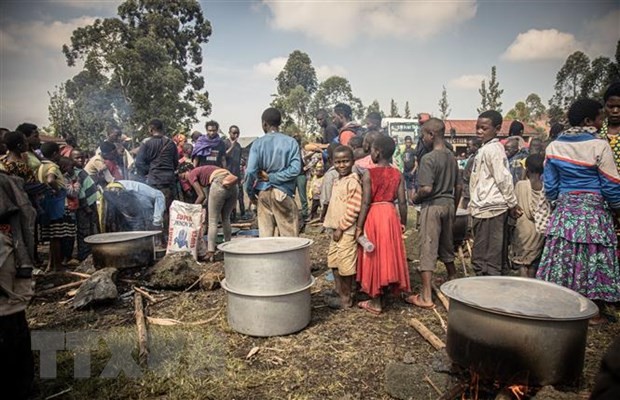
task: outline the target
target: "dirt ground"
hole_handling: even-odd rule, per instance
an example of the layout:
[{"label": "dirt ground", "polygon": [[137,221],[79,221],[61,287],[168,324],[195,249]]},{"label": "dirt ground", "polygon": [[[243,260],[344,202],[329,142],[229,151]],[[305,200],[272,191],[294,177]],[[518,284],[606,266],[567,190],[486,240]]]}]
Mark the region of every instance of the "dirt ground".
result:
[{"label": "dirt ground", "polygon": [[[315,228],[307,228],[305,235],[315,240],[311,248],[313,275],[318,279],[312,290],[312,318],[308,327],[298,333],[282,337],[258,338],[241,335],[233,331],[227,323],[225,292],[221,289],[207,291],[199,289],[181,293],[165,291],[151,292],[156,300],[167,299],[147,307],[148,317],[173,319],[184,323],[169,326],[149,325],[150,351],[164,360],[157,367],[115,370],[113,360],[121,347],[137,361],[137,343],[133,295],[123,297],[135,283],[141,285],[142,271],[123,271],[119,288],[120,298],[112,304],[87,311],[73,311],[65,292],[37,297],[27,311],[29,324],[35,334],[85,332],[91,336],[82,345],[58,352],[55,377],[40,377],[41,357],[35,352],[35,399],[82,399],[391,399],[386,388],[386,368],[388,364],[404,362],[425,368],[430,373],[411,378],[412,399],[436,399],[446,389],[431,372],[438,353],[406,322],[416,317],[444,341],[446,337],[437,315],[432,311],[412,308],[399,300],[393,301],[382,315],[374,316],[360,309],[334,310],[326,307],[322,293],[334,285],[327,280],[326,251],[328,239]],[[620,332],[620,323],[615,323],[589,329],[583,377],[571,397],[586,399],[591,388],[604,350]],[[413,291],[419,290],[419,279],[415,271],[415,261],[418,257],[415,247],[416,233],[411,228],[406,239]],[[90,356],[90,374],[76,379],[74,364],[78,354]],[[202,267],[211,271],[223,269],[222,262]],[[447,313],[436,300],[438,314],[447,321]],[[479,398],[495,398],[492,387],[486,395],[480,390]],[[77,278],[65,277],[54,281],[55,286]],[[49,280],[38,280],[39,287],[49,284]],[[475,398],[469,391],[462,398]],[[441,266],[438,276],[446,276]],[[413,226],[413,215],[408,226]]]}]

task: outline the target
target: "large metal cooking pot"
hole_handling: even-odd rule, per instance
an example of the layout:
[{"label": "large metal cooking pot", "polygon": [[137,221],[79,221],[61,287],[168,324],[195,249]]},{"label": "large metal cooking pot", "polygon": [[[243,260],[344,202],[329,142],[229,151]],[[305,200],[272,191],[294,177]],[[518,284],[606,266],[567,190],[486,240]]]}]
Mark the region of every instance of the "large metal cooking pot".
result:
[{"label": "large metal cooking pot", "polygon": [[311,281],[311,267],[309,255],[309,247],[314,242],[310,239],[292,237],[268,237],[264,238],[251,238],[232,241],[217,246],[224,254],[225,277],[230,288],[241,293],[256,295],[266,294],[271,295],[297,290],[307,286]]},{"label": "large metal cooking pot", "polygon": [[545,281],[515,277],[473,277],[450,281],[442,285],[441,289],[450,299],[450,307],[448,316],[447,353],[455,363],[472,370],[484,377],[507,383],[535,385],[574,384],[579,378],[583,368],[588,322],[598,311],[596,304],[571,290]]},{"label": "large metal cooking pot", "polygon": [[228,284],[227,279],[223,279],[221,283],[222,288],[227,291],[227,311],[229,324],[237,332],[248,335],[262,337],[285,335],[300,331],[309,324],[311,317],[311,287],[314,283],[314,278],[311,278],[310,282],[302,288],[276,294],[251,295],[234,290]]},{"label": "large metal cooking pot", "polygon": [[[453,225],[453,243],[457,245],[461,244],[465,239],[467,233],[469,222],[469,218],[470,214],[469,210],[460,208],[456,210],[456,216],[455,221]],[[418,205],[414,207],[416,211],[416,229],[419,229],[420,224],[420,220],[421,206]]]},{"label": "large metal cooking pot", "polygon": [[469,222],[469,218],[470,214],[469,210],[459,208],[456,211],[456,217],[453,226],[453,241],[456,245],[460,245],[465,239],[467,233]]},{"label": "large metal cooking pot", "polygon": [[162,233],[159,231],[134,231],[132,232],[115,232],[92,235],[85,238],[85,242],[90,245],[92,251],[94,267],[98,268],[114,267],[118,269],[147,266],[154,260],[154,249],[153,236]]}]

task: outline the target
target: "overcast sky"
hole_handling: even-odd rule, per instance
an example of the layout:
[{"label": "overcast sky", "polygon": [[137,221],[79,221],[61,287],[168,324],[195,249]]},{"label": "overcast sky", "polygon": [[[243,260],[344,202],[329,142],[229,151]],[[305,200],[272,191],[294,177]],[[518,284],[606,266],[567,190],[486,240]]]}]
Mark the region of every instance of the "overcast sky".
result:
[{"label": "overcast sky", "polygon": [[[530,93],[538,93],[546,104],[552,94],[556,73],[570,53],[580,49],[592,58],[601,55],[613,57],[616,42],[620,37],[620,6],[618,1],[500,1],[307,1],[266,1],[201,1],[203,12],[212,25],[213,33],[203,50],[205,81],[213,106],[212,117],[226,130],[232,123],[240,126],[242,135],[253,136],[260,134],[260,115],[276,90],[275,77],[292,51],[298,49],[309,54],[320,81],[334,74],[346,77],[366,107],[376,98],[384,111],[389,111],[390,98],[395,99],[402,114],[407,100],[413,113],[426,112],[437,114],[442,85],[446,86],[452,111],[449,118],[474,119],[481,100],[478,91],[481,80],[488,77],[492,65],[496,65],[501,89],[504,113]],[[12,129],[25,120],[47,127],[48,92],[80,71],[67,66],[61,50],[75,28],[89,24],[96,18],[114,16],[120,1],[54,0],[2,1],[0,5],[0,125]],[[204,131],[204,118],[195,128]]]}]

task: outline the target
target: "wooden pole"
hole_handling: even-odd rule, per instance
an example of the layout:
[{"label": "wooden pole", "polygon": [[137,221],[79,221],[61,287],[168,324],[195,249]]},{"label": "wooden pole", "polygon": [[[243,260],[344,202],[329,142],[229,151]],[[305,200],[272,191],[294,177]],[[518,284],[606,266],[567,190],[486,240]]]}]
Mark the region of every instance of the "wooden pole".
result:
[{"label": "wooden pole", "polygon": [[148,343],[147,328],[145,319],[142,295],[138,292],[135,292],[134,296],[135,310],[135,315],[137,328],[139,351],[139,365],[146,366],[148,355]]},{"label": "wooden pole", "polygon": [[413,318],[409,321],[409,325],[411,326],[425,339],[437,350],[440,350],[446,347],[444,343],[431,331],[423,324],[418,320]]},{"label": "wooden pole", "polygon": [[133,286],[134,291],[139,293],[152,303],[156,302],[156,299],[143,289],[140,288],[136,286]]},{"label": "wooden pole", "polygon": [[463,247],[459,245],[458,248],[458,254],[461,261],[462,266],[464,275],[466,277],[468,277],[464,254],[462,248]]},{"label": "wooden pole", "polygon": [[73,282],[56,287],[40,291],[35,294],[37,296],[45,295],[58,292],[67,289],[82,285],[85,281],[86,280],[79,280],[81,281]]},{"label": "wooden pole", "polygon": [[447,310],[445,311],[449,311],[449,301],[441,291],[436,285],[435,283],[432,283],[432,288],[445,309]]}]

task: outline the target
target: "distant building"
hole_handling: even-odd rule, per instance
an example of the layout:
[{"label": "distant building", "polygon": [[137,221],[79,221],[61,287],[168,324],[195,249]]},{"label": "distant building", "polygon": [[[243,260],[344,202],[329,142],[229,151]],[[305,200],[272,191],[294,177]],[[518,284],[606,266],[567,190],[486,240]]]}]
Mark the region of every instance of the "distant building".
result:
[{"label": "distant building", "polygon": [[[476,119],[470,120],[455,120],[449,119],[444,121],[446,129],[446,138],[453,146],[457,155],[466,152],[467,144],[467,140],[472,137],[476,137]],[[535,137],[539,136],[539,132],[534,127],[524,124],[525,127],[523,137],[528,142],[530,137]],[[504,120],[498,136],[501,138],[507,137],[512,120]],[[455,133],[454,137],[450,136],[451,129],[454,129]]]}]

